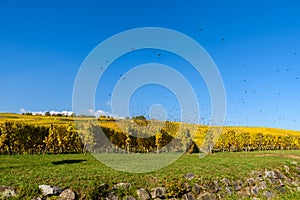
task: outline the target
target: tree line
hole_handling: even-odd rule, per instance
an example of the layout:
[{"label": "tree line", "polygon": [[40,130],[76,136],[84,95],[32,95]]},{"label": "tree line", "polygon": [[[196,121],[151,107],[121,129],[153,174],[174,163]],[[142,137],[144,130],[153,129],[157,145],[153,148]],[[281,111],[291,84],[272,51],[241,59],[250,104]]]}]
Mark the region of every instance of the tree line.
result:
[{"label": "tree line", "polygon": [[62,153],[85,153],[88,151],[95,153],[110,153],[114,152],[123,153],[129,153],[133,152],[146,153],[153,152],[157,153],[174,151],[178,152],[182,152],[186,151],[190,152],[197,151],[197,145],[201,151],[207,152],[234,151],[274,150],[295,149],[300,149],[300,136],[288,135],[276,135],[257,133],[239,132],[233,129],[224,130],[218,139],[214,141],[215,135],[208,128],[198,127],[190,128],[186,127],[180,128],[179,123],[167,122],[163,126],[149,135],[145,129],[140,129],[139,126],[128,126],[125,131],[116,128],[111,122],[102,124],[92,120],[74,124],[65,124],[35,125],[18,122],[11,122],[7,121],[0,125],[0,154],[40,154],[51,153],[55,154]]}]

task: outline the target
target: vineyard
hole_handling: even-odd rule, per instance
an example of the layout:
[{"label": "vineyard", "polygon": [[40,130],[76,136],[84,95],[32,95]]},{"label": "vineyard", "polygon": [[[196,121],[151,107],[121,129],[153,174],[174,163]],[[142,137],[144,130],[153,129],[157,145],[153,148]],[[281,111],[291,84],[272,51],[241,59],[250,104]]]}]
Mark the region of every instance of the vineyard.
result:
[{"label": "vineyard", "polygon": [[40,154],[51,153],[55,154],[64,153],[85,153],[88,151],[98,153],[128,153],[135,152],[144,153],[179,152],[183,152],[187,151],[188,153],[200,151],[207,152],[227,152],[266,150],[287,150],[300,149],[300,132],[270,128],[236,127],[212,127],[175,122],[166,122],[138,119],[126,119],[118,120],[111,118],[99,118],[56,116],[38,116],[1,113],[0,116],[0,153],[5,154]]}]

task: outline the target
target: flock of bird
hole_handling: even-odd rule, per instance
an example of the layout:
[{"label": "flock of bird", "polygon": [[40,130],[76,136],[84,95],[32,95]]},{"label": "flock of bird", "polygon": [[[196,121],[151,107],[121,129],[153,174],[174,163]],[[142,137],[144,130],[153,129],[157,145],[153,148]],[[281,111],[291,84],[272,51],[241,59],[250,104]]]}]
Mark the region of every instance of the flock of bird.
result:
[{"label": "flock of bird", "polygon": [[[247,100],[248,96],[256,93],[259,88],[255,88],[255,89],[248,88],[248,81],[245,77],[243,80],[242,78],[242,87],[244,87],[240,96],[239,101],[240,102],[236,101],[237,104],[247,104]],[[208,104],[204,106],[202,105],[201,115],[202,114],[201,121],[204,125],[205,124],[209,123],[209,120],[207,120],[211,115],[210,110],[212,105]],[[291,73],[292,76],[296,76],[294,77],[297,81],[298,80],[300,75],[296,74],[292,74],[292,69],[290,68],[279,68],[275,69],[277,73]],[[178,115],[180,115],[181,111],[178,105],[174,105],[174,107],[169,109],[171,109],[173,113],[168,113],[168,117],[173,117],[178,119]],[[266,115],[271,111],[267,109],[269,108],[262,109],[264,108],[261,108],[256,111],[256,115]],[[163,58],[163,53],[158,50],[154,51],[152,51],[152,53],[156,58],[161,59]],[[245,124],[245,121],[240,121],[237,119],[227,119],[227,123],[241,124]],[[277,116],[279,117],[274,117],[274,123],[275,123],[279,120],[285,120],[286,118],[287,117]],[[280,101],[279,97],[283,94],[281,92],[277,92],[277,96],[276,100]],[[118,76],[124,80],[126,80],[126,76],[122,74]],[[267,89],[267,86],[265,84],[261,86],[263,89]],[[223,37],[219,39],[224,42],[225,38]],[[292,55],[296,56],[298,55],[295,51]],[[244,62],[241,66],[246,67],[247,66]],[[143,113],[142,111],[138,114],[142,114],[147,115],[147,113]],[[199,27],[198,31],[203,31],[203,29]],[[131,48],[132,51],[136,50],[135,48]],[[296,124],[297,120],[296,119],[292,121],[294,121]],[[111,97],[111,95],[109,92],[108,96]],[[234,88],[234,85],[229,88]],[[107,59],[106,62],[110,62]],[[276,111],[276,108],[273,109]],[[139,106],[138,104],[135,106]],[[249,116],[245,117],[248,118]],[[103,68],[100,69],[103,70]],[[164,97],[167,98],[167,96]]]}]

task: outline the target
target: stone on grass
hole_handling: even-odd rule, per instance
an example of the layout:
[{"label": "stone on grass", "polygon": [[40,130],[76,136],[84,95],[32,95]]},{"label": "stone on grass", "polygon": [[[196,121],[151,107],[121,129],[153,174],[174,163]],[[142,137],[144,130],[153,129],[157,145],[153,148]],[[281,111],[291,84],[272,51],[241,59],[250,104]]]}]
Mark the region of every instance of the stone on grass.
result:
[{"label": "stone on grass", "polygon": [[254,195],[258,195],[259,191],[259,187],[257,186],[255,186],[251,188],[251,193]]},{"label": "stone on grass", "polygon": [[263,181],[259,183],[259,189],[261,189],[262,190],[267,189],[267,185],[265,181]]},{"label": "stone on grass", "polygon": [[3,198],[15,197],[17,196],[17,192],[16,191],[13,187],[7,186],[0,186],[0,199]]},{"label": "stone on grass", "polygon": [[137,200],[133,197],[131,196],[127,196],[123,199],[126,200]]},{"label": "stone on grass", "polygon": [[249,178],[247,181],[249,186],[254,186],[255,184],[255,179],[253,178]]},{"label": "stone on grass", "polygon": [[184,200],[195,200],[195,199],[194,195],[190,192],[188,193],[183,195],[182,198]]},{"label": "stone on grass", "polygon": [[225,187],[225,190],[228,195],[232,195],[232,189],[229,187]]},{"label": "stone on grass", "polygon": [[131,185],[130,183],[119,183],[115,185],[114,184],[113,189],[128,189],[132,186]]},{"label": "stone on grass", "polygon": [[111,193],[107,193],[104,199],[107,200],[118,200],[119,199],[117,195],[113,193],[109,192]]},{"label": "stone on grass", "polygon": [[276,178],[281,179],[287,179],[287,178],[284,174],[279,171],[280,170],[275,169],[274,171]]},{"label": "stone on grass", "polygon": [[166,193],[166,189],[163,187],[156,187],[158,188],[153,188],[151,191],[151,196],[153,199],[157,198],[164,197],[164,196]]},{"label": "stone on grass", "polygon": [[216,195],[212,193],[206,192],[204,193],[199,195],[197,199],[200,200],[216,200]]},{"label": "stone on grass", "polygon": [[59,195],[62,191],[62,189],[58,187],[49,185],[40,185],[39,188],[44,196],[46,196]]},{"label": "stone on grass", "polygon": [[195,194],[200,194],[201,190],[200,186],[196,183],[195,183],[192,190]]},{"label": "stone on grass", "polygon": [[63,191],[59,196],[59,200],[75,200],[76,198],[76,196],[75,192],[69,189],[67,189]]},{"label": "stone on grass", "polygon": [[143,188],[141,188],[137,190],[137,195],[140,200],[147,200],[151,199],[149,192],[145,189]]},{"label": "stone on grass", "polygon": [[275,179],[276,177],[275,172],[273,171],[265,171],[265,178]]},{"label": "stone on grass", "polygon": [[285,188],[281,186],[276,186],[275,189],[281,193],[285,193]]},{"label": "stone on grass", "polygon": [[192,173],[188,173],[184,175],[184,178],[190,180],[194,179],[195,175]]},{"label": "stone on grass", "polygon": [[230,185],[230,181],[226,178],[223,178],[222,181],[223,182],[225,186],[229,186]]},{"label": "stone on grass", "polygon": [[263,193],[263,197],[264,196],[268,199],[275,197],[274,196],[274,194],[270,191],[266,191]]}]

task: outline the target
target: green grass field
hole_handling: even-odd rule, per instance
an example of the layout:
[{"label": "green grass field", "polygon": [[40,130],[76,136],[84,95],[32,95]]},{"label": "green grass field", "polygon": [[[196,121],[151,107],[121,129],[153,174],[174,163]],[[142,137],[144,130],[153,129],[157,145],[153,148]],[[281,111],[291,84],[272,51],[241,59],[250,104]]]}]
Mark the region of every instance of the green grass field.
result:
[{"label": "green grass field", "polygon": [[[158,186],[164,185],[164,183],[179,179],[186,173],[195,173],[195,178],[189,182],[193,183],[205,180],[219,180],[225,177],[231,180],[240,180],[248,177],[250,172],[254,170],[272,169],[275,168],[282,169],[284,165],[293,166],[292,162],[300,162],[300,151],[279,151],[257,152],[223,153],[212,154],[200,159],[199,154],[183,155],[179,159],[168,166],[157,171],[146,173],[129,173],[115,170],[106,166],[93,157],[91,154],[71,154],[49,155],[13,155],[15,156],[0,155],[0,185],[6,185],[16,187],[21,194],[19,199],[29,199],[38,193],[38,185],[47,184],[58,186],[64,188],[70,188],[77,192],[81,198],[85,198],[88,193],[96,183],[106,183],[111,185],[122,182],[128,182],[132,184],[132,188],[127,193],[134,196],[136,189],[143,187],[149,189]],[[300,192],[296,193],[287,193],[278,196],[278,199],[300,199]],[[131,155],[123,154],[123,159],[130,158]]]}]

